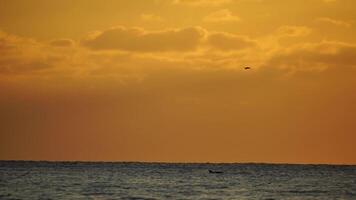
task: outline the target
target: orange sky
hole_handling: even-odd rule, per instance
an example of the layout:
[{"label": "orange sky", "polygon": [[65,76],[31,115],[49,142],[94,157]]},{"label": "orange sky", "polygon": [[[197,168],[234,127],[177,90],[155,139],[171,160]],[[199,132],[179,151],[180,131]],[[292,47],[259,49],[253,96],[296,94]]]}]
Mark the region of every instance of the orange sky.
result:
[{"label": "orange sky", "polygon": [[[77,0],[0,0],[0,159],[21,160],[79,160],[193,162],[248,162],[356,164],[356,2],[352,0],[311,0],[306,2],[297,0]],[[252,70],[244,70],[244,66],[251,66]]]}]

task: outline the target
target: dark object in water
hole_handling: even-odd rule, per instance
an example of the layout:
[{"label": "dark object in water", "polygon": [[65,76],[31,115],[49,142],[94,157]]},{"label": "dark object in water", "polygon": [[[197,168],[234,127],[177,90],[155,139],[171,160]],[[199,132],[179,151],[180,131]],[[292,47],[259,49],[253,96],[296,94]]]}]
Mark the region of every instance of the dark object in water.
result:
[{"label": "dark object in water", "polygon": [[245,70],[250,70],[252,68],[250,67],[244,67]]},{"label": "dark object in water", "polygon": [[211,173],[220,174],[224,172],[220,171],[218,171],[208,170],[210,174]]}]

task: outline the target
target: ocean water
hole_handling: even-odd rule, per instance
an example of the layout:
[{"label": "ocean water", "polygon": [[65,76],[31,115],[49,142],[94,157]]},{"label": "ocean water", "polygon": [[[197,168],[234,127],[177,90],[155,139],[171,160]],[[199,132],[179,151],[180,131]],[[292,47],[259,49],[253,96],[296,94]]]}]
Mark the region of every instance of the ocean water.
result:
[{"label": "ocean water", "polygon": [[[154,163],[96,163],[74,162],[36,162],[14,161],[0,161],[0,199],[114,199],[267,199],[356,199],[356,166],[308,165],[258,164],[176,164]],[[223,171],[219,174],[211,173],[207,170]]]}]

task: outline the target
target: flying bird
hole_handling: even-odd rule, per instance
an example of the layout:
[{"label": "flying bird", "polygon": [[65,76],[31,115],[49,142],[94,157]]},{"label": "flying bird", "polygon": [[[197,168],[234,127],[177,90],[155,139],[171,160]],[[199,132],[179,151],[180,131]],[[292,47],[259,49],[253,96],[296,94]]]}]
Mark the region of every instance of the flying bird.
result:
[{"label": "flying bird", "polygon": [[252,68],[250,67],[244,67],[245,70],[250,70]]}]

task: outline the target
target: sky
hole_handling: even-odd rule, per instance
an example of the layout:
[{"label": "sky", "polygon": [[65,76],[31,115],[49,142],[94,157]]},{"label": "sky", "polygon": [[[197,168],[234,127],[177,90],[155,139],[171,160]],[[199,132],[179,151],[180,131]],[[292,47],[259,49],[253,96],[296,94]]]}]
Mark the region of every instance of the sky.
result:
[{"label": "sky", "polygon": [[158,0],[0,0],[0,160],[50,160],[177,162],[242,162],[356,164],[356,1],[349,0]]}]

